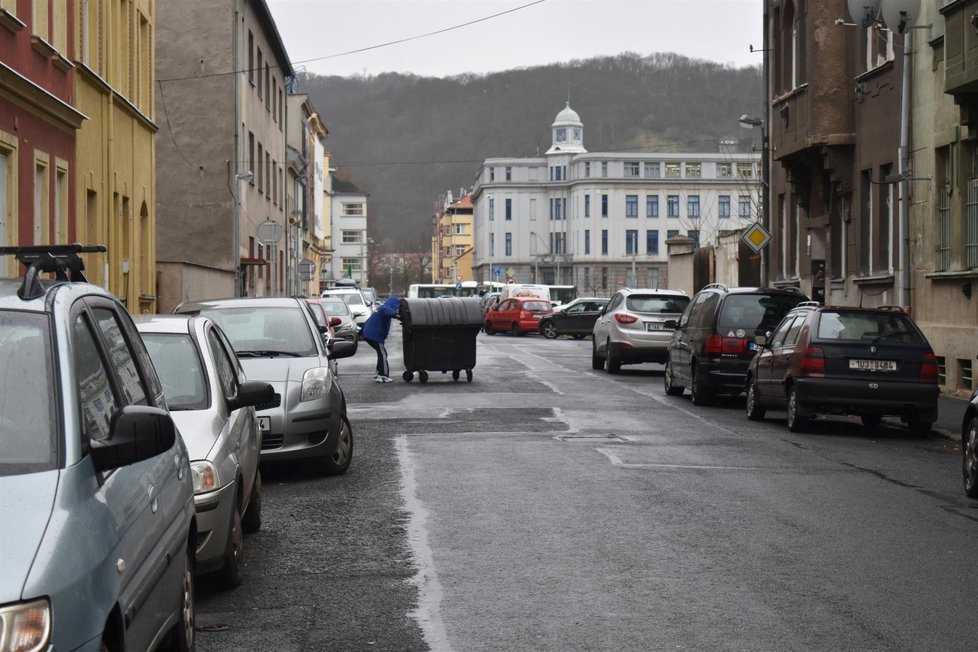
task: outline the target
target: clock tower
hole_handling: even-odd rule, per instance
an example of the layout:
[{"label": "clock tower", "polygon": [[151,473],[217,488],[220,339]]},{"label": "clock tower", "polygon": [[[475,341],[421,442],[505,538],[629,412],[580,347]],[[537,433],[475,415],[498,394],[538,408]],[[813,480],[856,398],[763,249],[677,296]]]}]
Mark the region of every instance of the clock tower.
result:
[{"label": "clock tower", "polygon": [[568,101],[565,108],[558,113],[552,125],[552,145],[546,154],[567,153],[572,154],[583,153],[587,151],[583,146],[583,125],[578,114],[570,107]]}]

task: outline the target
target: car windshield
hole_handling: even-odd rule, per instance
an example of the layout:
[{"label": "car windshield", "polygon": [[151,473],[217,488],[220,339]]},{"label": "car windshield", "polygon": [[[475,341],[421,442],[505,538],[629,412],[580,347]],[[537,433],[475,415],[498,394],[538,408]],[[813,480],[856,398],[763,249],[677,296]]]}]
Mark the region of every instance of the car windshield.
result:
[{"label": "car windshield", "polygon": [[321,304],[327,315],[331,317],[337,317],[351,314],[347,305],[341,300],[330,300],[332,301],[323,300]]},{"label": "car windshield", "polygon": [[724,333],[732,331],[743,330],[752,335],[772,330],[777,326],[787,312],[802,300],[801,296],[796,297],[779,295],[751,294],[732,294],[726,297],[721,309],[717,324],[718,331]]},{"label": "car windshield", "polygon": [[877,342],[890,341],[913,343],[923,343],[924,340],[907,315],[897,312],[840,311],[823,311],[819,319],[817,334],[818,339],[828,339],[853,341],[870,340]]},{"label": "car windshield", "polygon": [[522,308],[523,310],[534,311],[545,311],[550,310],[550,305],[548,302],[540,301],[527,301],[523,303]]},{"label": "car windshield", "polygon": [[350,306],[365,305],[362,297],[359,293],[355,292],[345,293],[336,295],[344,302]]},{"label": "car windshield", "polygon": [[150,333],[142,333],[142,337],[162,384],[166,400],[171,410],[199,410],[208,408],[209,399],[202,360],[196,347],[188,334]]},{"label": "car windshield", "polygon": [[37,472],[56,468],[59,448],[55,435],[59,410],[57,409],[49,327],[46,315],[14,311],[0,311],[0,385],[3,389],[0,393],[0,476]]},{"label": "car windshield", "polygon": [[211,318],[223,329],[238,354],[279,354],[305,357],[317,355],[318,351],[308,323],[298,304],[296,307],[264,307],[260,306],[238,307],[218,307],[201,309],[200,314]]},{"label": "car windshield", "polygon": [[625,305],[627,309],[632,312],[647,313],[674,313],[678,314],[684,311],[689,302],[689,298],[684,296],[673,296],[631,295],[627,297]]}]

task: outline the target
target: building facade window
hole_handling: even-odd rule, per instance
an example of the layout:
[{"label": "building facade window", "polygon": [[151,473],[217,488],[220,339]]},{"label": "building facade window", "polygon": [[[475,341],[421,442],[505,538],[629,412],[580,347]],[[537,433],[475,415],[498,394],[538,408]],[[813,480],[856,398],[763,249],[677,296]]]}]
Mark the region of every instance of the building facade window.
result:
[{"label": "building facade window", "polygon": [[489,181],[492,182],[495,180],[495,168],[493,167],[489,167],[488,169]]},{"label": "building facade window", "polygon": [[603,229],[601,233],[601,255],[608,255],[608,229]]},{"label": "building facade window", "polygon": [[512,256],[512,233],[507,231],[504,235],[505,243],[505,256]]},{"label": "building facade window", "polygon": [[342,244],[360,244],[362,241],[362,237],[363,231],[357,230],[343,230],[341,234]]},{"label": "building facade window", "polygon": [[659,247],[658,230],[650,230],[646,232],[646,253],[650,255],[657,255],[659,252]]},{"label": "building facade window", "polygon": [[687,199],[687,214],[689,218],[700,218],[700,199],[699,195],[689,195]]},{"label": "building facade window", "polygon": [[689,178],[700,178],[702,175],[702,167],[701,163],[685,163],[686,177]]},{"label": "building facade window", "polygon": [[342,203],[342,215],[345,217],[357,217],[365,215],[364,208],[364,204],[359,202],[355,203]]},{"label": "building facade window", "polygon": [[626,237],[625,241],[626,255],[636,255],[638,252],[638,230],[626,230]]},{"label": "building facade window", "polygon": [[505,221],[512,221],[512,198],[505,198]]},{"label": "building facade window", "polygon": [[746,219],[751,217],[751,201],[750,196],[745,195],[741,195],[738,199],[739,217]]},{"label": "building facade window", "polygon": [[584,251],[585,255],[589,255],[591,252],[591,240],[590,236],[591,232],[590,230],[584,230]]},{"label": "building facade window", "polygon": [[692,229],[687,231],[687,236],[693,241],[694,245],[694,249],[699,247],[700,241],[700,231],[697,229]]},{"label": "building facade window", "polygon": [[718,218],[731,218],[731,200],[730,195],[718,195]]},{"label": "building facade window", "polygon": [[717,176],[720,178],[732,178],[732,164],[728,163],[717,163]]},{"label": "building facade window", "polygon": [[661,174],[661,164],[657,161],[652,162],[645,162],[644,167],[644,176],[647,178],[660,178]]},{"label": "building facade window", "polygon": [[667,218],[679,218],[679,195],[667,195]]},{"label": "building facade window", "polygon": [[640,163],[633,161],[626,161],[624,164],[624,177],[640,177]]},{"label": "building facade window", "polygon": [[666,162],[665,165],[665,178],[681,178],[681,163],[677,162]]},{"label": "building facade window", "polygon": [[490,233],[489,236],[489,251],[490,257],[495,257],[495,243],[494,234]]},{"label": "building facade window", "polygon": [[625,209],[626,207],[625,216],[627,218],[638,218],[638,195],[626,195],[625,202]]},{"label": "building facade window", "polygon": [[679,232],[678,230],[671,229],[667,231],[667,240],[670,240],[678,236]]},{"label": "building facade window", "polygon": [[590,162],[585,162],[584,165],[584,177],[588,179],[591,175],[591,166]]},{"label": "building facade window", "polygon": [[589,219],[590,215],[590,195],[584,194],[584,217]]},{"label": "building facade window", "polygon": [[511,181],[512,179],[512,168],[508,166],[506,167],[505,168],[505,180],[507,181]]},{"label": "building facade window", "polygon": [[601,194],[601,218],[607,218],[608,216],[609,202],[609,198],[607,194]]},{"label": "building facade window", "polygon": [[646,195],[646,216],[649,218],[659,218],[659,202],[658,195]]},{"label": "building facade window", "polygon": [[608,162],[602,162],[601,165],[601,177],[606,178],[608,177]]}]

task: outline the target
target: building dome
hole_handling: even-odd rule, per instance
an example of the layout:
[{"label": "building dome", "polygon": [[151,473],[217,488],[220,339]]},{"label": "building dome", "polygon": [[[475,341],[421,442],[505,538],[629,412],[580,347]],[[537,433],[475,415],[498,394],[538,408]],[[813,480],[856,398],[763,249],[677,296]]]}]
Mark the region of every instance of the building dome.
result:
[{"label": "building dome", "polygon": [[582,124],[579,116],[577,112],[570,108],[568,101],[564,109],[559,112],[556,117],[553,124],[555,126],[560,125],[581,126]]}]

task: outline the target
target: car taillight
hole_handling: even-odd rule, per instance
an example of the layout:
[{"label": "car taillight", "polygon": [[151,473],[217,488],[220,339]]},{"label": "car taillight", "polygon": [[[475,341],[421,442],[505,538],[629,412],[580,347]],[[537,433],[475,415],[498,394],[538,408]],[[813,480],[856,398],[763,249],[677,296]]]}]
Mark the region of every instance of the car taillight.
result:
[{"label": "car taillight", "polygon": [[625,313],[616,313],[614,317],[616,321],[620,324],[625,325],[634,323],[638,321],[637,317],[633,315]]},{"label": "car taillight", "polygon": [[825,364],[824,353],[822,349],[815,347],[809,347],[804,350],[800,366],[800,372],[802,376],[811,377],[824,377],[825,371]]},{"label": "car taillight", "polygon": [[527,315],[526,311],[522,310],[521,310],[519,314],[519,319],[524,320],[528,318]]},{"label": "car taillight", "polygon": [[936,357],[934,353],[930,352],[924,354],[922,360],[920,368],[920,381],[925,383],[936,384],[938,383],[938,366]]},{"label": "car taillight", "polygon": [[747,349],[749,340],[738,338],[726,338],[722,337],[718,334],[714,333],[709,336],[706,341],[706,353],[711,354],[743,354]]}]

